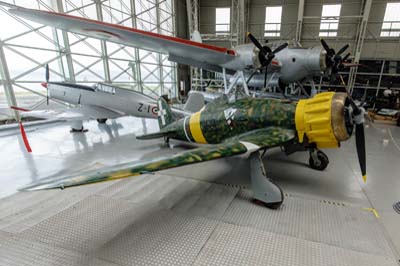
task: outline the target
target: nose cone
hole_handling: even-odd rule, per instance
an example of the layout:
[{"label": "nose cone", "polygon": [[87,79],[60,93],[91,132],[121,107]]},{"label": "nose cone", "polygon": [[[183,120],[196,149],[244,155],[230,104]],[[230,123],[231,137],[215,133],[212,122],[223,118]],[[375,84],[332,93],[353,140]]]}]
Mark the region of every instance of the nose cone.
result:
[{"label": "nose cone", "polygon": [[41,86],[45,88],[49,87],[48,86],[48,83],[47,82],[43,82],[42,84],[41,82]]}]

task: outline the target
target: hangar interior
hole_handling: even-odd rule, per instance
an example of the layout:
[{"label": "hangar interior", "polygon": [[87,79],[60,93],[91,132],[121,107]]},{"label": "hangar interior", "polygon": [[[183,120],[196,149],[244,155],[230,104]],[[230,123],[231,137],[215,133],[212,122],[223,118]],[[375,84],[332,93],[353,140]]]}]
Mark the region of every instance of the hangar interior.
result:
[{"label": "hangar interior", "polygon": [[[0,2],[0,162],[0,265],[372,265],[400,265],[400,177],[399,89],[400,85],[400,2],[379,0],[265,0],[78,0],[8,0]],[[97,91],[101,83],[115,95],[114,87],[136,92],[156,100],[163,95],[180,108],[191,91],[221,92],[226,85],[223,74],[169,60],[168,54],[113,42],[116,35],[105,30],[95,32],[99,39],[41,24],[19,16],[9,10],[11,5],[63,14],[115,24],[171,37],[194,40],[194,32],[198,32],[204,45],[229,49],[251,42],[247,36],[248,31],[264,45],[272,47],[287,42],[288,48],[321,47],[321,38],[336,51],[349,44],[343,56],[350,52],[348,64],[353,66],[339,68],[337,75],[342,79],[328,80],[321,74],[300,81],[301,85],[288,85],[284,89],[265,85],[258,88],[248,85],[252,92],[261,91],[269,96],[309,98],[314,87],[319,92],[347,92],[369,112],[364,126],[368,180],[363,182],[357,157],[358,147],[354,137],[340,144],[340,149],[323,149],[329,159],[329,166],[323,171],[310,169],[308,152],[299,152],[286,156],[279,147],[269,148],[262,159],[266,172],[282,189],[285,200],[277,210],[253,203],[252,194],[254,188],[249,174],[252,164],[241,155],[151,173],[144,171],[135,177],[72,188],[34,191],[18,191],[22,187],[34,183],[82,173],[124,163],[145,161],[163,156],[167,158],[198,147],[196,144],[174,140],[166,143],[165,139],[139,140],[137,136],[157,132],[160,126],[156,119],[126,115],[84,118],[82,132],[70,132],[71,124],[68,118],[40,119],[24,114],[25,110],[63,112],[85,104],[80,99],[73,104],[52,97],[48,84],[75,84],[87,90]],[[33,152],[28,152],[25,145],[28,139]]]}]

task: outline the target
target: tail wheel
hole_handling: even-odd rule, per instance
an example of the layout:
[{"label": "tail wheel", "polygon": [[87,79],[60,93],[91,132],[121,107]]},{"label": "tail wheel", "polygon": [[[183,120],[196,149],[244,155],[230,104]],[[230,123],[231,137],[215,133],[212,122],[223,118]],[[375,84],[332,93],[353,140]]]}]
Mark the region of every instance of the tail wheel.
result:
[{"label": "tail wheel", "polygon": [[316,154],[317,160],[314,160],[313,156],[310,155],[309,162],[310,167],[313,169],[321,171],[325,169],[328,165],[329,164],[329,160],[326,154],[321,151],[317,151]]}]

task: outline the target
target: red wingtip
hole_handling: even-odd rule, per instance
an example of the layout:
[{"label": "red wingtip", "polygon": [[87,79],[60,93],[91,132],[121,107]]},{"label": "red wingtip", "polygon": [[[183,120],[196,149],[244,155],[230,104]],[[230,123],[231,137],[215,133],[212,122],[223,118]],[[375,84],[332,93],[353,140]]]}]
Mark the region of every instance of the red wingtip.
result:
[{"label": "red wingtip", "polygon": [[27,136],[24,129],[22,122],[19,122],[20,129],[23,140],[26,148],[29,153],[33,152],[32,151],[32,150],[28,141]]},{"label": "red wingtip", "polygon": [[15,106],[10,106],[10,108],[18,111],[28,112],[31,110],[23,108]]},{"label": "red wingtip", "polygon": [[41,86],[44,86],[42,87],[47,88],[48,84],[47,82],[43,82],[42,84],[41,82]]}]

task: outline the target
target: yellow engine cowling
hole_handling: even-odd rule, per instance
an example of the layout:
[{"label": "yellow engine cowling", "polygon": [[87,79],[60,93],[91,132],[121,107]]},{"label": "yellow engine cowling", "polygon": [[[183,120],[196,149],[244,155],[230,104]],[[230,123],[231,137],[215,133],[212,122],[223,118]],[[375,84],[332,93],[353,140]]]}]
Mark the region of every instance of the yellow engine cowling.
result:
[{"label": "yellow engine cowling", "polygon": [[346,123],[345,113],[345,107],[348,106],[347,96],[345,93],[326,92],[315,95],[313,98],[301,100],[297,103],[295,118],[296,128],[298,135],[299,142],[303,144],[304,136],[307,136],[308,142],[316,144],[317,148],[334,148],[339,147],[341,141],[348,139],[351,135],[353,126]]}]

